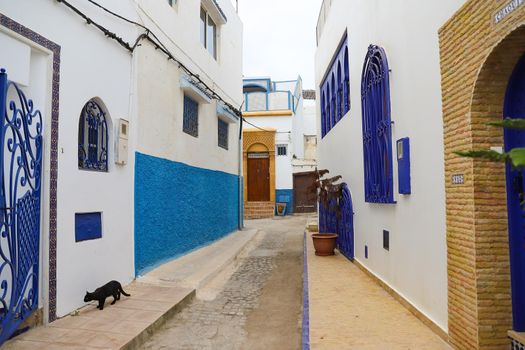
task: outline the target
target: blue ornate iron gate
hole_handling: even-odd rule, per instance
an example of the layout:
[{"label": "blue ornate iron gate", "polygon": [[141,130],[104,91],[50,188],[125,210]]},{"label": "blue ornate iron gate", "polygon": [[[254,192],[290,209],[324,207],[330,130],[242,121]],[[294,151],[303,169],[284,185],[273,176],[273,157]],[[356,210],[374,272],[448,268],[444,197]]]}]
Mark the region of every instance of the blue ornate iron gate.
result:
[{"label": "blue ornate iron gate", "polygon": [[2,114],[0,131],[0,344],[6,341],[17,329],[20,325],[38,306],[40,222],[40,206],[42,159],[42,136],[43,122],[41,112],[36,110],[32,100],[27,98],[22,90],[14,82],[8,81],[6,72],[2,69],[0,73],[0,110]]},{"label": "blue ornate iron gate", "polygon": [[[354,246],[353,207],[350,191],[347,184],[342,184],[342,197],[337,204],[334,199],[329,205],[319,204],[319,229],[321,233],[337,233],[338,235],[337,244],[339,251],[349,259],[354,260]],[[339,208],[339,214],[336,210],[337,205]]]}]

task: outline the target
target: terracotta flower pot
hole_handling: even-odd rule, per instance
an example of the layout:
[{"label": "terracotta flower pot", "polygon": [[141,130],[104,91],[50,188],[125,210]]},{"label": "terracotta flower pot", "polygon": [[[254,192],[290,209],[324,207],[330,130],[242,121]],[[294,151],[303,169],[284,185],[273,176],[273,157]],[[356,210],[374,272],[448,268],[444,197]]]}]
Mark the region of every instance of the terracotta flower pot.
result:
[{"label": "terracotta flower pot", "polygon": [[312,237],[315,250],[315,255],[320,256],[330,256],[335,255],[334,250],[336,247],[336,240],[338,236],[337,234],[327,233],[322,234],[312,234]]}]

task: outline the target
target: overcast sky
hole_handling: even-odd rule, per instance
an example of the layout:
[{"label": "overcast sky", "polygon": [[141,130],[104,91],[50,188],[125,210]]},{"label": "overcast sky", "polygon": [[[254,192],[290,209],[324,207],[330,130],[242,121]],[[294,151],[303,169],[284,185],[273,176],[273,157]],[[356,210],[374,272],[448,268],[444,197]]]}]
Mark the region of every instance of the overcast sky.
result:
[{"label": "overcast sky", "polygon": [[305,89],[313,89],[315,84],[314,71],[314,57],[316,45],[316,38],[315,33],[318,15],[322,0],[239,0],[239,13],[244,25],[244,76],[269,76],[275,80],[288,80],[295,79],[299,74],[303,79],[303,85]]}]

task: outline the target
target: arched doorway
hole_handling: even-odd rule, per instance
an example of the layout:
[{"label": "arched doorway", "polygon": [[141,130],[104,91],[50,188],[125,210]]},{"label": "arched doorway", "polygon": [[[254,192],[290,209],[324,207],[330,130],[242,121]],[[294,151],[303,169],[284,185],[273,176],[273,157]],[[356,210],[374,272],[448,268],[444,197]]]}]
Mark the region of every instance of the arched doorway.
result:
[{"label": "arched doorway", "polygon": [[256,144],[249,148],[247,157],[248,159],[248,201],[253,202],[266,202],[270,201],[270,157],[268,149],[263,144]]},{"label": "arched doorway", "polygon": [[[524,201],[523,193],[525,186],[523,171],[514,169],[507,165],[506,173],[507,177],[507,199],[509,242],[509,254],[510,260],[513,327],[514,331],[525,332],[525,219],[522,207],[520,203]],[[505,98],[504,111],[504,117],[514,119],[525,119],[525,55],[523,55],[513,72],[508,85]],[[513,148],[521,148],[525,147],[525,131],[521,130],[506,130],[504,134],[506,152]]]}]

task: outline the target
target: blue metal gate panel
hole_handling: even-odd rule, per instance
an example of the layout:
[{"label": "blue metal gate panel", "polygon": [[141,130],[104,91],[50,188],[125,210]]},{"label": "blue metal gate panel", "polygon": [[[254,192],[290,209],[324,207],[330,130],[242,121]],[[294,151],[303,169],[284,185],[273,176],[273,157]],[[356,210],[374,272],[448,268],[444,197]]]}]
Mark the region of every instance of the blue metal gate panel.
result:
[{"label": "blue metal gate panel", "polygon": [[[525,247],[523,243],[525,238],[525,220],[522,208],[520,202],[524,200],[520,194],[525,187],[524,175],[522,171],[512,169],[509,164],[506,171],[507,187],[507,198],[509,233],[510,260],[513,316],[513,330],[520,332],[525,332]],[[521,119],[525,118],[525,56],[523,56],[517,66],[509,82],[504,109],[504,116],[507,118]],[[521,130],[505,130],[505,147],[506,151],[518,147],[525,147],[525,132]]]},{"label": "blue metal gate panel", "polygon": [[27,98],[23,92],[15,83],[9,81],[3,68],[0,72],[0,110],[2,114],[0,140],[0,338],[0,345],[7,340],[38,306],[40,222],[40,204],[42,161],[42,136],[43,122],[41,112],[36,110],[32,100]]},{"label": "blue metal gate panel", "polygon": [[[350,191],[347,184],[343,184],[342,197],[338,204],[334,198],[328,206],[319,202],[319,233],[337,233],[338,235],[337,244],[339,251],[349,259],[354,260],[354,243],[353,206]],[[338,211],[336,210],[337,206],[340,207]]]}]

